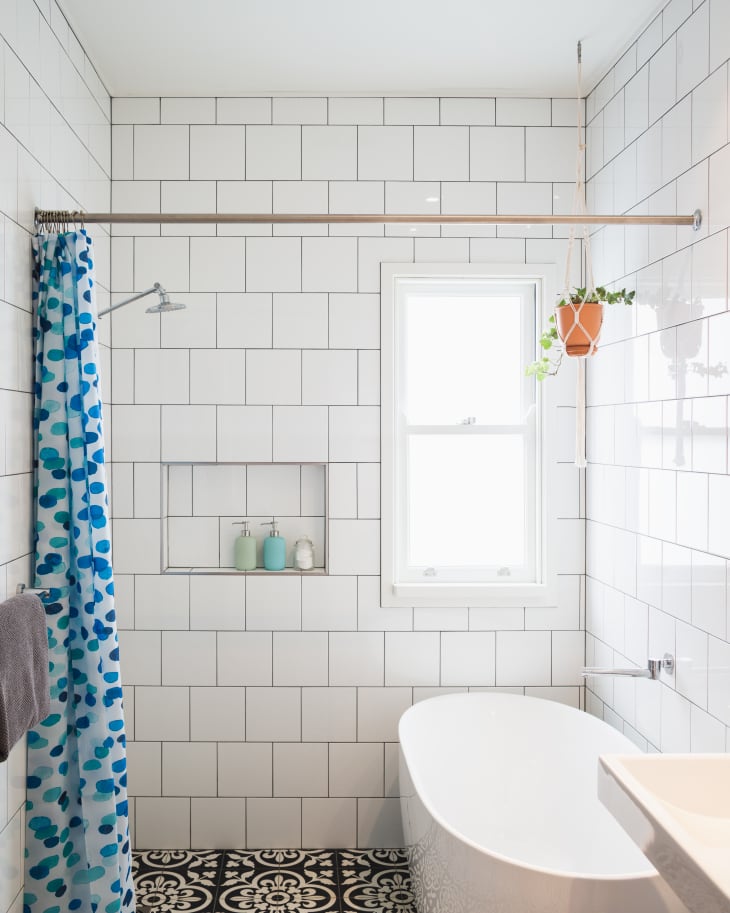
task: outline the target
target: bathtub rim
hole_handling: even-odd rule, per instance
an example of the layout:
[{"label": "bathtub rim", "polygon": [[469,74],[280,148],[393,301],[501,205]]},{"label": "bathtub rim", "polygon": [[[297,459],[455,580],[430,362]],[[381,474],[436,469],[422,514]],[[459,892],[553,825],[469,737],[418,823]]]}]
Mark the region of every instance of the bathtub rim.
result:
[{"label": "bathtub rim", "polygon": [[[465,693],[438,695],[412,705],[400,717],[398,727],[400,757],[408,768],[408,773],[419,800],[434,821],[456,839],[480,853],[491,857],[501,862],[546,875],[574,880],[594,881],[598,880],[619,882],[640,879],[661,879],[660,874],[648,860],[646,871],[622,874],[581,873],[555,869],[541,866],[503,854],[497,851],[483,847],[470,838],[458,831],[437,813],[422,791],[423,784],[419,778],[415,777],[404,752],[401,737],[401,725],[404,718],[417,706],[431,702],[475,697],[490,698],[497,696],[482,692],[473,694]],[[519,699],[550,704],[557,703],[548,699],[530,696],[505,693],[499,693],[499,697]],[[561,706],[579,713],[588,713],[561,703]]]}]

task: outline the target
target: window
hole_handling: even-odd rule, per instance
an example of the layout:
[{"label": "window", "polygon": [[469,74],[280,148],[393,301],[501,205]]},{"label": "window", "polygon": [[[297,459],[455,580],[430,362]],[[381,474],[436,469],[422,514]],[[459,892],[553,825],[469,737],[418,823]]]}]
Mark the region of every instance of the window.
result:
[{"label": "window", "polygon": [[546,542],[545,440],[541,386],[525,375],[524,366],[535,357],[537,326],[541,324],[547,277],[523,266],[488,269],[481,266],[397,266],[383,265],[383,605],[527,605],[546,601],[549,582]]}]

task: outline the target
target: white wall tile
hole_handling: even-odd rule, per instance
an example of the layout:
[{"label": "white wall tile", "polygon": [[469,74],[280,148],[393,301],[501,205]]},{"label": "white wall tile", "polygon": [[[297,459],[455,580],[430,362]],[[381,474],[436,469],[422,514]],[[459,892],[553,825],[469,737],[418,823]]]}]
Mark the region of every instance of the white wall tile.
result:
[{"label": "white wall tile", "polygon": [[154,848],[168,849],[179,848],[190,848],[190,798],[154,797],[145,798],[139,797],[135,803],[135,826],[136,846],[141,849]]},{"label": "white wall tile", "polygon": [[435,98],[384,98],[384,122],[389,125],[394,124],[398,125],[419,124],[439,124],[439,99]]},{"label": "white wall tile", "polygon": [[551,655],[551,632],[533,632],[501,631],[496,634],[497,643],[496,650],[496,685],[543,685],[550,684]]},{"label": "white wall tile", "polygon": [[302,180],[331,180],[348,181],[357,179],[357,126],[303,126],[302,131]]},{"label": "white wall tile", "polygon": [[495,121],[495,99],[483,98],[441,98],[440,103],[440,123],[444,125],[493,125]]},{"label": "white wall tile", "polygon": [[325,844],[337,848],[352,847],[356,841],[356,825],[357,815],[356,800],[352,798],[303,798],[302,803],[302,842],[304,846],[321,846]]},{"label": "white wall tile", "polygon": [[497,98],[496,103],[496,124],[504,126],[549,126],[551,122],[551,111],[550,100],[545,98]]},{"label": "white wall tile", "polygon": [[269,348],[272,344],[272,295],[265,293],[252,293],[250,294],[221,294],[217,296],[217,348]]},{"label": "white wall tile", "polygon": [[332,574],[379,574],[380,558],[380,525],[378,520],[344,520],[332,520],[330,524],[330,538],[329,569]]},{"label": "white wall tile", "polygon": [[273,446],[274,460],[281,462],[319,462],[328,460],[328,408],[323,406],[275,406],[273,412]]},{"label": "white wall tile", "polygon": [[413,128],[404,126],[363,126],[358,129],[358,180],[413,180]]},{"label": "white wall tile", "polygon": [[182,687],[137,687],[135,693],[139,700],[139,705],[135,707],[135,737],[141,741],[186,741],[190,738],[189,705],[189,689]]},{"label": "white wall tile", "polygon": [[217,408],[217,458],[221,461],[269,461],[272,457],[272,408],[268,406],[222,406]]},{"label": "white wall tile", "polygon": [[259,349],[247,353],[246,366],[246,379],[247,403],[251,405],[260,404],[291,404],[301,402],[301,355],[298,351],[288,350],[265,350]]},{"label": "white wall tile", "polygon": [[161,436],[161,447],[162,459],[166,461],[182,461],[199,462],[214,461],[216,448],[216,407],[195,405],[187,406],[166,405],[162,407]]},{"label": "white wall tile", "polygon": [[327,745],[318,743],[308,743],[288,744],[274,744],[273,761],[274,795],[284,797],[307,797],[326,796],[328,788],[328,772]]},{"label": "white wall tile", "polygon": [[213,796],[216,791],[216,745],[212,743],[171,743],[163,744],[163,794],[170,796],[188,795],[193,796]]},{"label": "white wall tile", "polygon": [[464,127],[414,127],[414,171],[413,176],[416,181],[469,180],[469,130]]},{"label": "white wall tile", "polygon": [[381,799],[358,798],[358,847],[400,847],[403,842],[403,837],[400,813],[400,803],[398,799],[385,798]]},{"label": "white wall tile", "polygon": [[386,688],[358,688],[358,742],[398,742],[397,727],[401,716],[412,703],[412,688],[404,687],[390,687]]},{"label": "white wall tile", "polygon": [[232,180],[245,178],[245,127],[230,125],[199,126],[190,126],[190,178],[194,180],[209,179],[217,180],[224,179]]},{"label": "white wall tile", "polygon": [[328,651],[327,634],[323,632],[274,632],[274,686],[298,685],[303,686],[327,685],[328,681],[327,663]]},{"label": "white wall tile", "polygon": [[297,238],[247,238],[246,243],[246,290],[250,292],[289,292],[300,291],[302,279],[301,274],[301,240]]},{"label": "white wall tile", "polygon": [[333,97],[328,99],[329,123],[333,124],[376,125],[383,123],[383,98],[359,98]]},{"label": "white wall tile", "polygon": [[357,241],[353,238],[303,238],[302,243],[302,263],[301,286],[304,292],[357,292],[358,272]]},{"label": "white wall tile", "polygon": [[[175,124],[210,124],[215,123],[215,98],[188,98],[166,97],[160,100],[160,122],[164,124],[168,123]],[[138,99],[138,101],[148,101],[145,99]]]},{"label": "white wall tile", "polygon": [[243,124],[270,124],[272,119],[272,98],[218,98],[216,102],[217,108],[217,123],[222,124],[226,123]]},{"label": "white wall tile", "polygon": [[[334,686],[373,686],[382,685],[384,681],[384,642],[382,632],[365,632],[349,633],[332,632],[329,636],[329,685]],[[364,737],[359,735],[360,740]]]},{"label": "white wall tile", "polygon": [[243,848],[245,844],[245,799],[191,798],[191,845],[195,847],[204,847],[214,849],[228,849]]},{"label": "white wall tile", "polygon": [[246,689],[246,733],[248,741],[271,741],[276,742],[299,741],[301,736],[301,689],[288,687],[264,688],[250,687]]},{"label": "white wall tile", "polygon": [[159,521],[147,519],[123,519],[112,520],[114,549],[114,568],[119,573],[160,573],[160,536]]},{"label": "white wall tile", "polygon": [[247,628],[251,630],[299,630],[301,626],[301,580],[297,577],[248,577],[246,590]]},{"label": "white wall tile", "polygon": [[345,741],[353,741],[356,737],[356,690],[352,688],[329,687],[307,687],[302,690],[302,737],[304,741],[329,743]]},{"label": "white wall tile", "polygon": [[443,685],[495,685],[495,634],[491,632],[476,633],[444,632],[441,636],[441,676],[440,680]]},{"label": "white wall tile", "polygon": [[277,181],[273,182],[273,211],[277,213],[326,213],[328,206],[328,186],[326,181]]},{"label": "white wall tile", "polygon": [[248,797],[266,797],[272,795],[272,743],[252,742],[240,744],[222,742],[219,746],[218,755],[218,792],[220,796],[237,796],[242,794]]},{"label": "white wall tile", "polygon": [[340,405],[356,403],[358,398],[358,363],[357,354],[351,350],[329,350],[325,351],[306,351],[302,353],[302,402],[311,405],[321,404]]},{"label": "white wall tile", "polygon": [[243,741],[245,737],[245,692],[244,688],[224,687],[211,688],[207,687],[192,687],[190,693],[191,739],[195,741]]},{"label": "white wall tile", "polygon": [[436,632],[403,633],[399,632],[385,634],[385,683],[390,686],[413,685],[439,685],[440,673],[440,635]]},{"label": "white wall tile", "polygon": [[190,291],[205,292],[233,292],[240,291],[244,288],[246,280],[245,266],[247,262],[245,240],[240,238],[217,238],[199,237],[190,239]]},{"label": "white wall tile", "polygon": [[475,127],[470,130],[470,180],[497,181],[525,181],[525,131],[523,127],[503,127]]},{"label": "white wall tile", "polygon": [[576,137],[575,130],[569,127],[528,127],[525,132],[526,166],[525,177],[527,181],[569,181],[575,178],[575,153]]},{"label": "white wall tile", "polygon": [[297,126],[248,126],[246,130],[246,180],[297,180],[301,179],[301,128]]},{"label": "white wall tile", "polygon": [[307,630],[331,631],[346,630],[357,630],[357,578],[350,576],[330,577],[320,577],[302,578],[302,629]]},{"label": "white wall tile", "polygon": [[174,180],[187,180],[189,176],[189,128],[185,125],[146,125],[138,123],[134,128],[134,179],[139,180],[161,179]]},{"label": "white wall tile", "polygon": [[134,584],[134,593],[135,627],[139,630],[180,630],[188,628],[189,606],[189,593],[188,580],[183,577],[148,575],[137,575]]},{"label": "white wall tile", "polygon": [[676,101],[677,76],[676,67],[676,40],[674,36],[662,46],[652,58],[649,64],[649,122],[652,123],[664,114]]},{"label": "white wall tile", "polygon": [[[190,244],[187,238],[169,238],[137,237],[134,246],[134,279],[136,287],[142,290],[153,286],[155,282],[160,282],[169,292],[189,291],[188,253]],[[140,303],[142,313],[152,303],[152,299]],[[117,325],[116,315],[113,324],[115,330]],[[150,324],[150,318],[146,316],[146,323]]]},{"label": "white wall tile", "polygon": [[195,575],[190,578],[190,629],[206,629],[231,631],[244,629],[245,625],[245,581],[244,577],[224,576],[199,576]]},{"label": "white wall tile", "polygon": [[327,123],[327,98],[314,98],[296,97],[290,98],[276,97],[272,99],[273,113],[273,124],[312,124]]},{"label": "white wall tile", "polygon": [[292,848],[301,846],[301,800],[288,798],[252,798],[247,801],[247,848]]}]

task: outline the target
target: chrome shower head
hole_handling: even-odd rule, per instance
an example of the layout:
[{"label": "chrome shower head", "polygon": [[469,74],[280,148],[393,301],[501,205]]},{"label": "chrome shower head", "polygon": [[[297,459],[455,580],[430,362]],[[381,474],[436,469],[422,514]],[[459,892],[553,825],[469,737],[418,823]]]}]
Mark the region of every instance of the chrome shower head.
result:
[{"label": "chrome shower head", "polygon": [[169,295],[162,286],[156,283],[155,286],[159,296],[159,300],[157,304],[153,305],[146,309],[146,313],[163,313],[187,308],[184,303],[174,302],[170,301]]},{"label": "chrome shower head", "polygon": [[146,309],[146,313],[160,313],[177,310],[185,309],[186,305],[182,303],[171,302],[168,294],[164,288],[158,283],[154,283],[152,287],[114,304],[106,309],[99,311],[97,316],[100,318],[116,310],[155,292],[157,292],[160,300],[157,304]]}]

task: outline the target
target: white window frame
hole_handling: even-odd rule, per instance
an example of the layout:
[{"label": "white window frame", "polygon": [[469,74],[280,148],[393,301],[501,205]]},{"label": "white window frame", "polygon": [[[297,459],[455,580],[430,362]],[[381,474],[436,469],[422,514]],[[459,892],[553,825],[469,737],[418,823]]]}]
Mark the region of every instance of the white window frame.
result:
[{"label": "white window frame", "polygon": [[[536,326],[539,331],[551,313],[557,290],[554,265],[492,264],[387,263],[381,265],[381,372],[382,394],[381,419],[382,476],[381,497],[381,602],[384,607],[406,606],[423,607],[499,607],[555,605],[557,578],[555,566],[556,506],[551,494],[556,456],[555,444],[556,406],[551,380],[538,384],[536,416],[537,474],[540,492],[538,508],[537,582],[449,582],[436,577],[417,582],[397,579],[396,551],[398,544],[396,524],[403,512],[397,507],[399,463],[396,403],[399,395],[395,360],[399,347],[397,334],[398,280],[451,281],[474,281],[534,283],[536,295]],[[534,347],[537,355],[537,331]]]}]

